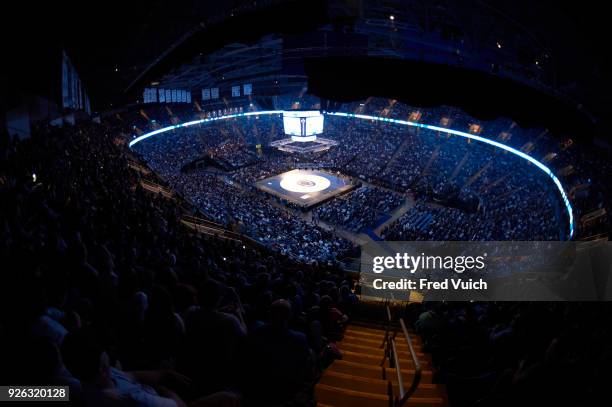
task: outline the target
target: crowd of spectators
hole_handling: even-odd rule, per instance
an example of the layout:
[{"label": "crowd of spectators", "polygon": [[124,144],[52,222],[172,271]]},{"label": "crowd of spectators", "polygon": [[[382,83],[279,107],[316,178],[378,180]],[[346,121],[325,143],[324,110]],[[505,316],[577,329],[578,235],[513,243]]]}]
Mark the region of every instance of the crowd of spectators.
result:
[{"label": "crowd of spectators", "polygon": [[220,167],[227,170],[233,170],[254,164],[259,159],[253,146],[250,147],[242,142],[227,141],[213,147],[209,152],[209,157]]},{"label": "crowd of spectators", "polygon": [[404,314],[406,320],[422,338],[424,351],[432,354],[432,362],[437,372],[435,379],[446,384],[451,405],[459,407],[476,407],[530,405],[552,405],[556,406],[599,405],[608,397],[606,384],[610,381],[610,343],[612,332],[605,322],[611,318],[611,308],[605,303],[569,303],[565,302],[541,303],[494,302],[482,303],[457,302],[433,303],[408,305]]},{"label": "crowd of spectators", "polygon": [[395,223],[384,231],[381,237],[387,240],[394,241],[420,241],[424,240],[449,241],[459,241],[476,240],[478,223],[476,215],[465,213],[458,209],[438,205],[419,202],[407,212]]},{"label": "crowd of spectators", "polygon": [[296,158],[274,149],[275,150],[267,150],[261,160],[253,165],[234,171],[231,175],[232,180],[247,188],[254,185],[256,181],[294,169],[297,162]]},{"label": "crowd of spectators", "polygon": [[[383,232],[382,237],[387,240],[434,240],[438,241],[451,240],[463,241],[467,240],[490,241],[515,240],[520,236],[522,240],[557,240],[562,239],[553,202],[554,192],[547,190],[533,191],[523,187],[511,194],[507,191],[497,191],[498,194],[492,193],[490,201],[476,213],[453,207],[446,206],[430,201],[420,201]],[[521,190],[525,195],[529,195],[529,200],[520,194]],[[528,208],[524,213],[518,208]]]},{"label": "crowd of spectators", "polygon": [[196,212],[184,202],[152,193],[139,185],[143,177],[154,177],[134,170],[127,164],[135,159],[126,146],[120,121],[104,121],[100,124],[86,123],[71,127],[38,126],[28,140],[11,139],[4,133],[0,138],[0,255],[3,259],[0,292],[0,359],[2,363],[0,382],[16,385],[69,385],[71,401],[97,405],[184,406],[278,405],[297,400],[306,405],[312,398],[312,385],[329,354],[327,343],[338,337],[355,303],[353,283],[334,263],[307,264],[257,245],[196,234],[180,223],[185,211]]},{"label": "crowd of spectators", "polygon": [[[291,154],[263,147],[255,162],[253,145],[260,144],[262,133],[273,139],[282,138],[280,117],[263,115],[259,117],[249,117],[176,130],[167,135],[138,143],[135,149],[171,186],[182,190],[217,222],[228,223],[228,210],[238,219],[261,219],[262,225],[245,225],[245,230],[255,231],[260,226],[271,230],[267,222],[268,207],[254,188],[255,181],[293,169],[304,163],[317,167],[328,168],[401,193],[411,190],[417,203],[434,202],[447,208],[443,213],[430,215],[441,220],[427,223],[429,229],[422,233],[407,221],[416,215],[409,213],[399,221],[387,235],[396,238],[411,238],[409,230],[416,231],[419,239],[443,240],[447,236],[480,240],[493,239],[533,239],[556,240],[567,237],[567,224],[561,202],[550,179],[542,171],[537,171],[523,159],[490,146],[426,129],[413,129],[391,123],[362,120],[348,120],[342,117],[328,116],[325,123],[325,137],[338,141],[339,145],[325,152],[302,154]],[[234,192],[235,188],[229,182],[214,182],[216,189],[209,188],[207,179],[197,181],[195,176],[179,174],[181,168],[203,151],[223,151],[227,148],[233,155],[232,160],[242,167],[228,174],[232,181],[241,186],[244,193],[251,193],[258,205],[249,207],[242,200],[246,196]],[[355,231],[375,223],[374,217],[392,210],[345,199],[333,201],[316,210],[315,216]],[[359,109],[375,108],[373,113],[391,117],[405,113],[405,105],[373,99]],[[503,123],[492,128],[500,132],[502,138],[509,139]],[[309,228],[301,219],[295,219],[297,231]],[[455,113],[452,124],[460,124],[463,117]],[[320,260],[336,250],[326,251]],[[421,205],[410,212],[422,211]],[[194,186],[186,186],[187,178]],[[261,240],[262,233],[253,232]],[[298,255],[306,255],[288,248]],[[374,198],[385,198],[384,193]]]},{"label": "crowd of spectators", "polygon": [[352,247],[351,243],[302,219],[291,212],[275,205],[264,196],[256,191],[238,186],[230,179],[205,172],[190,172],[188,173],[177,173],[167,178],[170,184],[186,198],[198,206],[208,217],[229,227],[236,224],[240,231],[274,250],[303,262],[323,262],[332,261],[349,251]]},{"label": "crowd of spectators", "polygon": [[[73,127],[35,126],[31,139],[19,140],[0,134],[0,256],[3,260],[0,293],[0,382],[18,385],[69,385],[72,399],[99,405],[131,404],[179,406],[190,404],[205,406],[248,404],[270,406],[291,402],[312,403],[312,384],[330,356],[329,344],[341,336],[342,326],[355,308],[354,284],[332,260],[351,246],[255,192],[249,185],[258,178],[285,171],[301,161],[329,167],[400,191],[413,190],[417,203],[383,234],[389,240],[528,240],[559,239],[562,210],[546,176],[512,155],[494,152],[488,147],[421,131],[413,134],[390,124],[327,119],[326,136],[340,141],[340,147],[301,158],[267,150],[262,159],[231,174],[213,174],[208,171],[181,172],[182,167],[218,148],[227,138],[243,145],[262,144],[283,136],[276,117],[245,118],[177,130],[138,144],[134,151],[149,163],[152,180],[173,187],[195,206],[146,191],[139,182],[147,176],[129,168],[128,161],[139,159],[125,146],[132,127],[150,130],[151,122],[132,112]],[[594,405],[609,375],[609,333],[607,308],[550,304],[532,309],[530,304],[449,304],[416,305],[406,310],[445,381],[461,397],[486,405],[514,405],[535,394],[546,405],[556,393],[577,405]],[[576,195],[578,213],[607,208],[609,164],[592,154],[564,145],[548,163],[555,170],[574,166],[565,180],[593,192]],[[187,207],[229,226],[236,225],[263,246],[197,234],[180,223]],[[353,228],[372,223],[370,213],[387,212],[397,205],[398,194],[367,186],[346,199],[363,220]],[[542,159],[553,146],[548,135],[524,133],[504,123],[505,141]],[[407,106],[375,99],[353,107],[364,112],[407,118]],[[478,196],[479,210],[472,212],[443,205],[443,195],[458,192],[460,197]],[[188,120],[194,112],[160,109],[149,113],[159,124]],[[436,121],[448,116],[452,127],[470,126],[457,112],[431,111],[422,120]],[[334,201],[317,213],[345,222]],[[586,399],[578,399],[577,389],[587,389]],[[596,227],[606,229],[606,217]],[[583,175],[591,170],[598,179]],[[479,395],[477,389],[494,389]],[[237,156],[249,149],[235,149]]]},{"label": "crowd of spectators", "polygon": [[314,218],[328,222],[335,225],[339,225],[354,232],[358,232],[367,227],[372,227],[385,215],[389,216],[391,212],[402,204],[404,200],[402,196],[394,192],[376,187],[368,186],[363,186],[356,190],[352,191],[347,194],[336,198],[316,208],[313,213]]}]

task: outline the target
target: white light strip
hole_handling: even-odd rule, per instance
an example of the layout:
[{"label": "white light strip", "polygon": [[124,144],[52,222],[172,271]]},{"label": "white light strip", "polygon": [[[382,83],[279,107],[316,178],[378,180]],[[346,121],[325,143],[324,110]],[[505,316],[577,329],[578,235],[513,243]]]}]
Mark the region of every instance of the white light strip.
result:
[{"label": "white light strip", "polygon": [[187,122],[176,125],[165,127],[142,135],[132,140],[129,144],[130,149],[134,145],[142,141],[158,134],[173,130],[179,128],[186,127],[199,124],[203,124],[216,121],[240,117],[255,116],[264,115],[281,114],[284,112],[281,110],[274,110],[270,111],[266,111],[248,112],[233,114],[222,116],[209,118]]},{"label": "white light strip", "polygon": [[292,141],[297,142],[307,142],[314,141],[317,139],[317,135],[303,136],[298,136],[292,135],[291,138]]},{"label": "white light strip", "polygon": [[534,158],[523,152],[513,148],[507,145],[487,138],[464,132],[431,125],[402,120],[374,116],[359,114],[354,114],[338,112],[324,112],[328,115],[379,121],[392,123],[427,129],[441,132],[480,141],[493,146],[500,148],[518,156],[534,164],[549,176],[553,181],[557,187],[564,203],[569,217],[569,237],[572,238],[574,234],[574,230],[573,209],[559,179],[553,173],[549,168]]},{"label": "white light strip", "polygon": [[[553,181],[558,189],[567,211],[569,219],[569,237],[572,238],[574,234],[574,228],[573,209],[559,179],[555,176],[549,168],[531,156],[502,143],[487,138],[464,132],[431,125],[408,121],[367,115],[336,112],[322,112],[328,115],[392,123],[437,131],[479,141],[500,148],[518,156],[534,164],[549,176]],[[239,113],[187,122],[181,124],[165,127],[142,135],[132,140],[129,144],[130,148],[139,142],[159,134],[179,128],[186,127],[198,124],[203,124],[216,121],[242,117],[266,115],[283,114],[283,110],[272,110],[270,111],[262,111]]]}]

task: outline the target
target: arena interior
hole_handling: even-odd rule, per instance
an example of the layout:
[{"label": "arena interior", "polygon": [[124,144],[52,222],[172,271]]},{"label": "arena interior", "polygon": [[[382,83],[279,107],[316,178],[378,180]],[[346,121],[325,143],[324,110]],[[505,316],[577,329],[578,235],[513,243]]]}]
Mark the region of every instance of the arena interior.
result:
[{"label": "arena interior", "polygon": [[363,246],[391,242],[608,242],[610,229],[612,81],[601,6],[540,1],[378,0],[277,0],[202,2],[158,0],[154,2],[75,4],[23,4],[1,33],[6,44],[0,105],[0,253],[1,259],[0,402],[34,397],[27,389],[62,388],[74,405],[207,406],[354,406],[475,407],[528,405],[549,406],[601,406],[609,404],[612,311],[606,301],[429,301],[414,294],[392,300],[363,295]]}]

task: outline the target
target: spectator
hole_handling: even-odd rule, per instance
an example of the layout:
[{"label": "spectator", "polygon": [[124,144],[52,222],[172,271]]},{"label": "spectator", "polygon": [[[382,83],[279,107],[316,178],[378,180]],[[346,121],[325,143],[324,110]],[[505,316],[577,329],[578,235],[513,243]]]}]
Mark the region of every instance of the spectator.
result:
[{"label": "spectator", "polygon": [[277,300],[270,306],[270,322],[257,330],[253,333],[248,352],[251,369],[247,376],[249,393],[257,405],[273,405],[291,401],[302,390],[307,379],[312,377],[312,367],[309,349],[305,334],[289,329],[289,323],[292,318],[291,306],[287,300]]}]

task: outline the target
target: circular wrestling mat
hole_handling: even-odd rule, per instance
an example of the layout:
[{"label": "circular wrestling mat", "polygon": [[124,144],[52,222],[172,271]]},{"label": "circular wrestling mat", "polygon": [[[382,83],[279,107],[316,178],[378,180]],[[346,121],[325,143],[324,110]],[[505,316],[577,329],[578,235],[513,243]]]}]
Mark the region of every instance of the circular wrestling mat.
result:
[{"label": "circular wrestling mat", "polygon": [[282,179],[280,183],[281,188],[290,192],[309,193],[322,191],[328,188],[331,184],[330,180],[318,175],[308,174],[287,174]]}]

